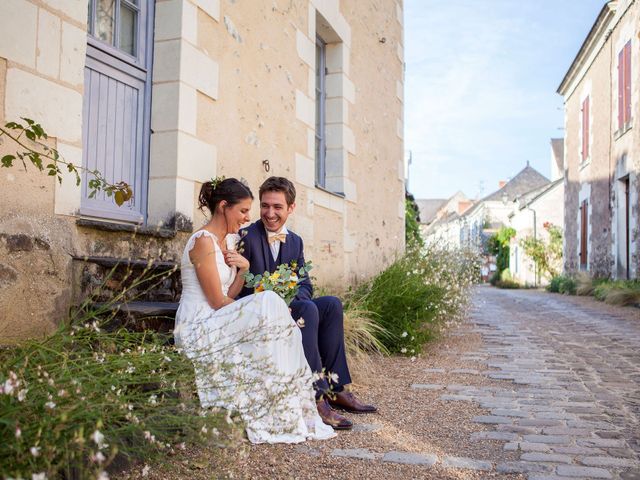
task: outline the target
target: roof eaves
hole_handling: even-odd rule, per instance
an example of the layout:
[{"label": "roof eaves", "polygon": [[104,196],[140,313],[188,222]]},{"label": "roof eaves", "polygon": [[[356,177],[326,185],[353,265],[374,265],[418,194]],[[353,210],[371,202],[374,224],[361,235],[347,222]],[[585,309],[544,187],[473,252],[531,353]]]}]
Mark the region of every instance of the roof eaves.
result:
[{"label": "roof eaves", "polygon": [[606,31],[606,27],[615,15],[615,7],[617,4],[617,0],[611,0],[604,4],[597,18],[566,73],[557,89],[557,93],[564,96],[567,90],[568,85],[573,81],[582,66],[595,46],[598,40]]}]

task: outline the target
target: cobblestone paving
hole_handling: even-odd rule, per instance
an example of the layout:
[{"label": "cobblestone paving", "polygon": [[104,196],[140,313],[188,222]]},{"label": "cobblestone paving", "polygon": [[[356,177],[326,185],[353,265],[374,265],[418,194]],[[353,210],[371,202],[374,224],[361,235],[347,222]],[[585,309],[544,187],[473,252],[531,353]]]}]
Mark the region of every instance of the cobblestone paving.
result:
[{"label": "cobblestone paving", "polygon": [[[438,376],[448,372],[440,367],[426,370],[435,382],[411,385],[413,389],[442,391],[440,398],[447,401],[474,402],[489,410],[489,414],[475,417],[473,422],[492,427],[472,434],[470,440],[475,442],[502,441],[504,452],[515,452],[520,456],[518,461],[490,462],[468,458],[413,454],[400,452],[376,453],[363,449],[334,450],[331,455],[336,456],[421,465],[427,468],[439,462],[446,467],[509,474],[521,474],[530,480],[577,479],[599,479],[640,480],[640,310],[594,306],[592,302],[534,291],[514,291],[480,287],[476,295],[470,317],[473,331],[482,334],[483,346],[476,351],[463,354],[460,359],[475,361],[486,366],[485,370],[451,368],[450,373],[485,376],[504,382],[504,386],[488,387],[438,383]],[[464,328],[457,335],[466,335]]]},{"label": "cobblestone paving", "polygon": [[[496,469],[501,472],[523,472],[532,480],[571,478],[640,479],[640,314],[620,315],[614,310],[586,305],[562,296],[533,291],[514,291],[480,288],[471,315],[472,322],[484,340],[482,349],[466,354],[486,364],[487,368],[482,374],[505,381],[505,387],[478,388],[461,385],[445,385],[441,398],[452,401],[473,401],[490,410],[492,414],[476,417],[475,422],[494,426],[494,431],[483,431],[472,435],[473,441],[504,440],[504,450],[520,452],[520,461],[496,464]],[[441,388],[438,384],[432,385],[415,385],[414,388]]]}]

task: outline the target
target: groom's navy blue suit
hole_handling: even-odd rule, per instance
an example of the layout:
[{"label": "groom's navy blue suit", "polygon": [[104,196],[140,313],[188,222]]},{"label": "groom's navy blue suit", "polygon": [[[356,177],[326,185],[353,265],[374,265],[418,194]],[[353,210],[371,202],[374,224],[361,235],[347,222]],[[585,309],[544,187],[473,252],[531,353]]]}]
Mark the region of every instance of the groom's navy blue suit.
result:
[{"label": "groom's navy blue suit", "polygon": [[[332,296],[326,296],[313,299],[313,287],[308,276],[301,281],[297,296],[291,303],[292,317],[297,320],[302,317],[305,325],[301,329],[304,352],[312,372],[336,373],[338,377],[338,384],[333,386],[333,391],[340,391],[344,385],[351,383],[344,346],[343,313],[341,300]],[[243,254],[250,262],[250,273],[261,274],[266,271],[273,272],[281,264],[296,261],[298,266],[304,265],[303,240],[297,235],[289,230],[285,242],[281,242],[278,258],[274,260],[268,243],[267,236],[263,223],[259,220],[241,231],[244,250]],[[323,379],[315,383],[316,391],[318,396],[327,391],[329,387],[327,380]],[[240,298],[255,292],[246,287],[240,292]]]}]

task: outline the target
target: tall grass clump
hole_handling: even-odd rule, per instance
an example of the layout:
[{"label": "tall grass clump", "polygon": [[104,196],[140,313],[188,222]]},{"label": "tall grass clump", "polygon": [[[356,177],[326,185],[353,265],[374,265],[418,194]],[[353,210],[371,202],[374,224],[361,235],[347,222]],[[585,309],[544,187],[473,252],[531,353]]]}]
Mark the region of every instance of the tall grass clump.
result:
[{"label": "tall grass clump", "polygon": [[190,361],[169,344],[166,337],[150,332],[131,332],[121,328],[106,332],[97,320],[91,323],[63,326],[45,340],[33,341],[3,352],[0,361],[0,471],[1,477],[28,478],[39,475],[43,478],[105,478],[104,470],[115,458],[147,461],[183,449],[186,443],[205,441],[222,423],[216,415],[202,415],[193,379],[193,367]]},{"label": "tall grass clump", "polygon": [[[172,344],[171,335],[148,330],[123,322],[114,305],[133,300],[162,284],[172,272],[154,273],[148,268],[141,272],[126,271],[124,276],[114,275],[115,267],[95,291],[47,338],[0,350],[0,478],[23,478],[108,479],[108,469],[120,468],[141,461],[162,460],[192,444],[215,442],[221,444],[237,441],[241,429],[231,428],[237,420],[218,410],[201,408],[194,376],[194,363],[202,362],[196,357],[190,359]],[[118,284],[120,289],[106,302],[95,302],[96,298],[103,300],[107,283]],[[210,371],[213,378],[226,368],[221,362]],[[231,352],[219,351],[219,356],[223,359]]]},{"label": "tall grass clump", "polygon": [[371,316],[383,330],[375,333],[381,343],[389,352],[414,355],[420,352],[424,344],[433,337],[446,322],[458,319],[469,302],[469,288],[479,276],[479,263],[475,255],[465,251],[452,251],[432,245],[423,247],[413,244],[408,247],[405,255],[399,258],[383,271],[357,288],[347,300],[346,305],[347,312],[355,302]]}]

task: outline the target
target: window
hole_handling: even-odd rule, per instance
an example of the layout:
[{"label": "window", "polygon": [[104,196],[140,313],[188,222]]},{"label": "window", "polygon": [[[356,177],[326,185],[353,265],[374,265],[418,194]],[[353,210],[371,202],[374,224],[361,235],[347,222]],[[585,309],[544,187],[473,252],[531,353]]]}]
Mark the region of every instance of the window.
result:
[{"label": "window", "polygon": [[95,38],[133,57],[138,57],[138,21],[140,10],[137,0],[90,0],[88,14],[88,33]]},{"label": "window", "polygon": [[318,35],[316,38],[316,75],[315,84],[316,96],[315,137],[315,148],[316,182],[317,185],[324,188],[326,185],[326,131],[325,127],[326,107],[326,44]]},{"label": "window", "polygon": [[582,162],[586,161],[589,157],[589,114],[590,106],[589,95],[583,101],[581,111],[582,141],[582,145],[581,156]]},{"label": "window", "polygon": [[618,54],[618,132],[624,132],[629,128],[631,119],[631,41],[629,41]]},{"label": "window", "polygon": [[588,257],[588,248],[587,244],[588,238],[588,204],[587,200],[581,201],[580,212],[580,265],[581,269],[586,269],[587,265]]}]

